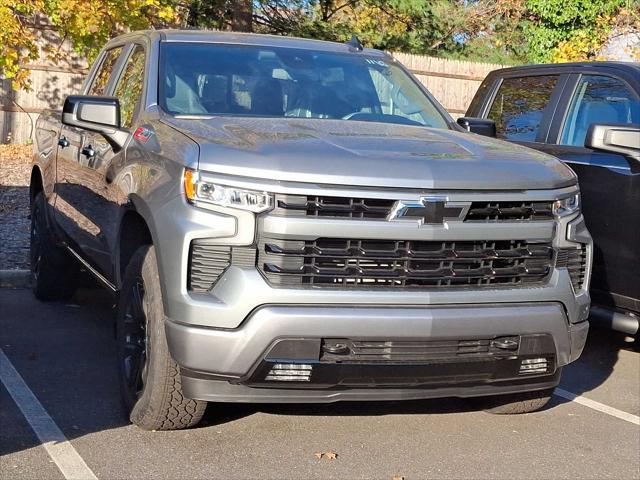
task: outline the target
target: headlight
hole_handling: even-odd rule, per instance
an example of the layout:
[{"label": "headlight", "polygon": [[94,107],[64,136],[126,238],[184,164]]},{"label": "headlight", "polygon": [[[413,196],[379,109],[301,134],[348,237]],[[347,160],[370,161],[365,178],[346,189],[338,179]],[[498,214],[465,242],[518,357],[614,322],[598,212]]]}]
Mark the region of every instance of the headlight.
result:
[{"label": "headlight", "polygon": [[186,169],[184,175],[184,189],[187,200],[191,203],[196,204],[199,202],[204,202],[225,207],[236,208],[257,213],[269,210],[273,207],[273,195],[266,192],[262,192],[221,185],[203,181],[195,171]]},{"label": "headlight", "polygon": [[567,216],[580,211],[581,204],[580,193],[577,193],[569,197],[561,199],[555,201],[553,205],[553,212],[556,216],[560,217]]}]

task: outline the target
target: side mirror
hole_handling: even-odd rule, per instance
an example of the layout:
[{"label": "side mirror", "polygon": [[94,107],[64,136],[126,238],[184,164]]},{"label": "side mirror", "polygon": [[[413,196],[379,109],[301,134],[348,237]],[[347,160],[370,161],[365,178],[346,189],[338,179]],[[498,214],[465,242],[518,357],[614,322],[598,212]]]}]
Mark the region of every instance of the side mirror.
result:
[{"label": "side mirror", "polygon": [[585,140],[585,147],[625,155],[640,161],[640,124],[591,124],[588,129]]},{"label": "side mirror", "polygon": [[485,136],[492,137],[496,138],[496,125],[494,121],[487,119],[472,117],[462,117],[457,119],[457,123],[468,131],[474,133]]},{"label": "side mirror", "polygon": [[63,109],[62,116],[62,123],[71,126],[102,134],[112,145],[115,149],[119,149],[123,147],[128,137],[128,132],[120,129],[120,107],[118,98],[110,97],[74,95],[66,97]]}]

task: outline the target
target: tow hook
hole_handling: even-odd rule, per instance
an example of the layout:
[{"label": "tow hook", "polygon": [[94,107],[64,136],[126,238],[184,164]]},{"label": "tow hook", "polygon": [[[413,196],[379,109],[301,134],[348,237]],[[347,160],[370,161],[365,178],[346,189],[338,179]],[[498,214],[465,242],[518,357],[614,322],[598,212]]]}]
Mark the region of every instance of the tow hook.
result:
[{"label": "tow hook", "polygon": [[504,337],[500,338],[496,338],[491,342],[491,346],[498,349],[507,350],[517,350],[519,346],[519,341],[517,337]]},{"label": "tow hook", "polygon": [[322,348],[325,353],[336,355],[340,355],[349,354],[350,350],[347,344],[340,342],[334,343],[324,343]]}]

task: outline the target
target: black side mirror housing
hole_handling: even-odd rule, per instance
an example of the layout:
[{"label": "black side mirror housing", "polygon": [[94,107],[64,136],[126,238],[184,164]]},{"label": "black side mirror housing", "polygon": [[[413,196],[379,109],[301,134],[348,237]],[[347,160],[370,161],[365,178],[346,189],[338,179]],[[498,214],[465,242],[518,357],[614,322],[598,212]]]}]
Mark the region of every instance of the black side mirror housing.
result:
[{"label": "black side mirror housing", "polygon": [[123,147],[128,137],[128,132],[121,129],[120,110],[119,100],[113,97],[89,96],[79,95],[74,95],[66,97],[61,118],[62,124],[100,133],[110,142],[114,149],[119,149]]},{"label": "black side mirror housing", "polygon": [[591,124],[588,129],[585,140],[585,147],[608,152],[621,154],[640,161],[640,124]]},{"label": "black side mirror housing", "polygon": [[462,117],[457,119],[457,123],[466,130],[470,132],[489,137],[496,138],[496,125],[494,121],[487,119],[472,117]]}]

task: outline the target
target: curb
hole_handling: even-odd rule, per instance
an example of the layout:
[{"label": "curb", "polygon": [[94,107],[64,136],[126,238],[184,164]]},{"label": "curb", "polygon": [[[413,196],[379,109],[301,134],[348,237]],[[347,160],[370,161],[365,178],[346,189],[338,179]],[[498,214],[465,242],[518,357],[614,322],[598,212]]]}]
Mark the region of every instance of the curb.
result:
[{"label": "curb", "polygon": [[0,288],[11,288],[15,289],[22,288],[28,288],[30,285],[30,270],[0,270]]}]

